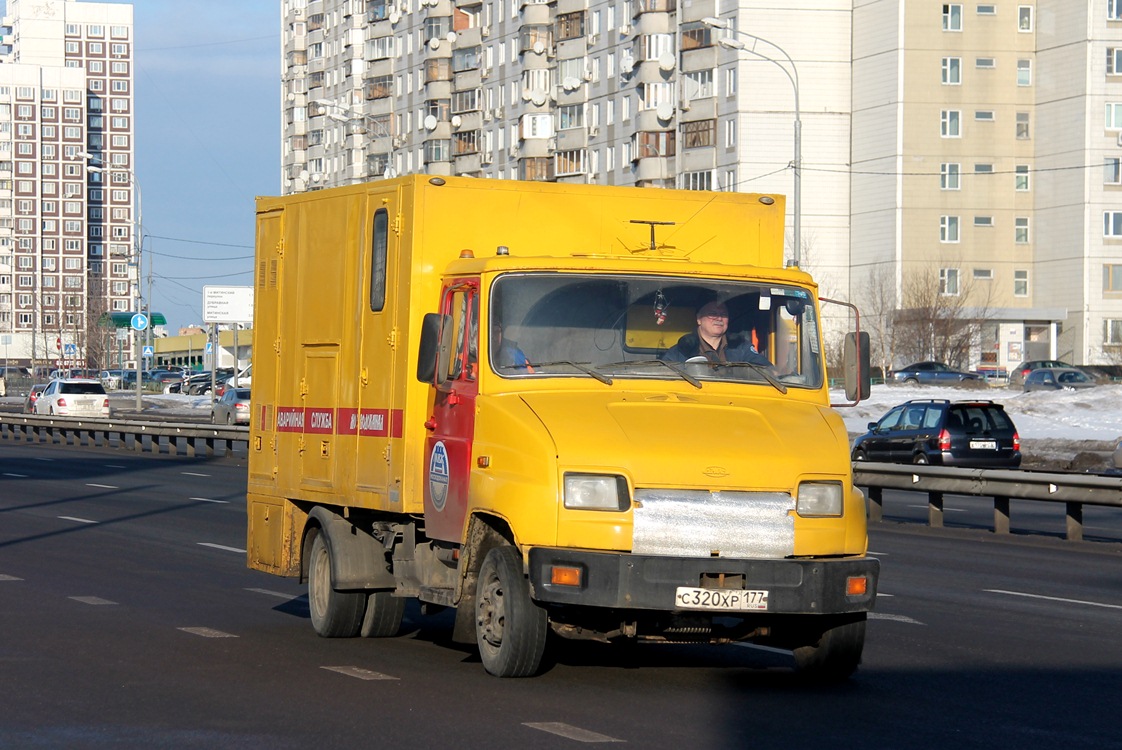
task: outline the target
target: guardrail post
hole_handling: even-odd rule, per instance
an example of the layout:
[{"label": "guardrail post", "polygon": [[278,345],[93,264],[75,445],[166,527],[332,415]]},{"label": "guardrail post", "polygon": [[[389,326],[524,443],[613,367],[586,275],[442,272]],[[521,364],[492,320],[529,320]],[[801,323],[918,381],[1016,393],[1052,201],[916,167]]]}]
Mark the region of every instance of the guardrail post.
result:
[{"label": "guardrail post", "polygon": [[1069,501],[1065,503],[1066,507],[1066,538],[1070,541],[1082,541],[1083,537],[1083,503]]},{"label": "guardrail post", "polygon": [[868,504],[868,516],[870,521],[878,523],[882,521],[883,515],[883,489],[880,487],[870,487],[868,494],[869,503]]},{"label": "guardrail post", "polygon": [[1010,499],[1007,497],[994,496],[994,532],[997,534],[1008,534],[1010,531]]},{"label": "guardrail post", "polygon": [[935,528],[939,528],[943,527],[943,493],[940,491],[929,491],[928,496],[928,522],[931,527]]}]

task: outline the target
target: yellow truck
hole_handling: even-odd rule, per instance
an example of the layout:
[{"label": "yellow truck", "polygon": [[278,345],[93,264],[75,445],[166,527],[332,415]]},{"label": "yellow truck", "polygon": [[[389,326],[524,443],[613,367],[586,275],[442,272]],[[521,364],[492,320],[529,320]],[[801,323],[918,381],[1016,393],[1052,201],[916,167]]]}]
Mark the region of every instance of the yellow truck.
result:
[{"label": "yellow truck", "polygon": [[[865,498],[852,482],[846,428],[830,406],[817,286],[805,271],[783,267],[783,196],[413,176],[257,201],[254,376],[249,458],[247,556],[250,568],[307,581],[311,624],[324,637],[388,637],[399,632],[407,599],[420,600],[422,613],[455,607],[454,640],[477,644],[485,670],[497,676],[529,676],[539,671],[548,633],[587,639],[758,643],[793,651],[795,668],[816,679],[845,678],[858,668],[879,567],[868,555]],[[846,389],[851,400],[869,389],[858,337],[849,336]],[[722,324],[722,340],[706,347],[696,338],[702,325]]]}]

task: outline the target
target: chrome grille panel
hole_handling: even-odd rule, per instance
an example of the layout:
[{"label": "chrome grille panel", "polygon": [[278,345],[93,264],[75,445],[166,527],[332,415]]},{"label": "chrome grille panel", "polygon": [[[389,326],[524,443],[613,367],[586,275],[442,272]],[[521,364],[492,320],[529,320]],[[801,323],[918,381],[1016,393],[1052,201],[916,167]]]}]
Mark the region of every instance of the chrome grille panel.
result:
[{"label": "chrome grille panel", "polygon": [[633,553],[664,556],[709,557],[716,551],[720,557],[741,558],[782,558],[794,554],[794,499],[787,493],[644,489],[635,491],[636,506],[633,511]]}]

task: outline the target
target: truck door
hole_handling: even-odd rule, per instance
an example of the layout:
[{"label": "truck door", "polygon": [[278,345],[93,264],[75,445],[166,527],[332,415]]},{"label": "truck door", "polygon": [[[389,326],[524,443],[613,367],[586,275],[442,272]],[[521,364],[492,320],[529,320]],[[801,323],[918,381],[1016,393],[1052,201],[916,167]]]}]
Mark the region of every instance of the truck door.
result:
[{"label": "truck door", "polygon": [[478,391],[479,279],[470,279],[446,285],[442,293],[441,312],[450,331],[442,331],[442,340],[451,340],[451,349],[446,372],[438,373],[433,413],[426,425],[429,431],[426,444],[424,479],[424,508],[427,534],[430,538],[460,542],[468,501],[476,398]]}]

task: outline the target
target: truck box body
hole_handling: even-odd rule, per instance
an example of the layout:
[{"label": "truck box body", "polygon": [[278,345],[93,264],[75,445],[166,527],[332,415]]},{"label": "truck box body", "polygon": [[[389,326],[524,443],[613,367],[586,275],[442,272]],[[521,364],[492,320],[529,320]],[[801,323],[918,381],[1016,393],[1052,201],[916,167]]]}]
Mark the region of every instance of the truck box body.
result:
[{"label": "truck box body", "polygon": [[[875,598],[876,562],[867,558],[863,497],[852,487],[846,430],[829,406],[815,284],[803,271],[782,268],[783,199],[769,196],[414,176],[258,201],[253,409],[249,460],[248,559],[251,567],[280,575],[309,577],[328,607],[359,608],[357,596],[416,597],[433,604],[485,609],[492,593],[478,576],[508,576],[499,557],[518,558],[534,613],[563,635],[644,636],[731,609],[744,620],[738,636],[786,645],[801,626],[776,635],[766,616],[836,616],[851,635]],[[775,367],[673,361],[669,351],[702,323],[697,310],[711,300],[728,304],[729,344],[751,342]],[[480,625],[485,666],[499,674],[526,672],[485,658],[495,634]],[[711,588],[742,591],[720,604],[685,600]],[[466,635],[484,615],[469,608],[457,616],[457,636]],[[331,563],[318,580],[315,555]]]}]

